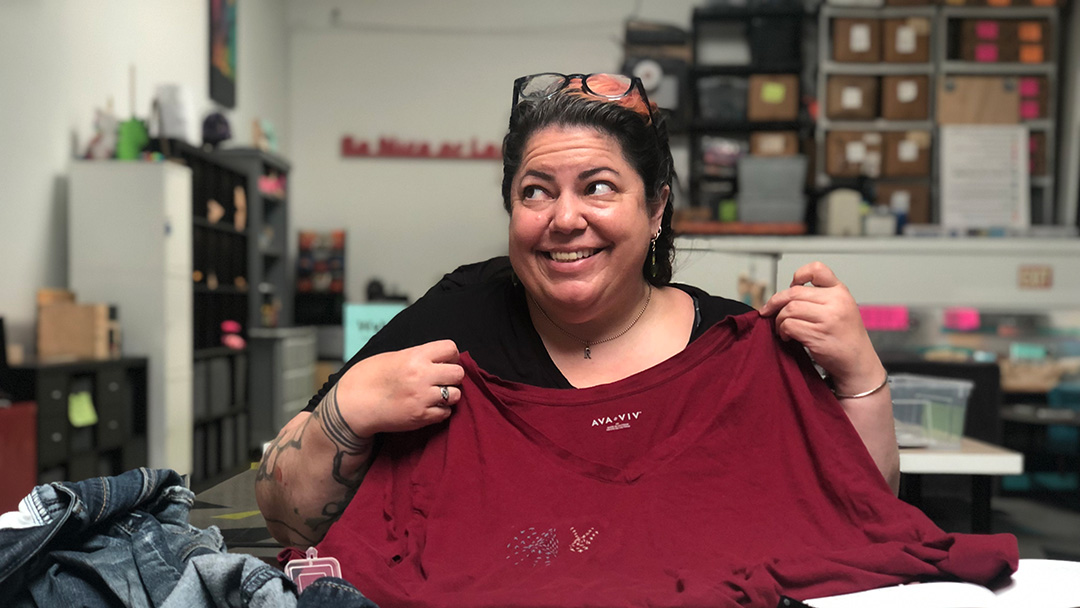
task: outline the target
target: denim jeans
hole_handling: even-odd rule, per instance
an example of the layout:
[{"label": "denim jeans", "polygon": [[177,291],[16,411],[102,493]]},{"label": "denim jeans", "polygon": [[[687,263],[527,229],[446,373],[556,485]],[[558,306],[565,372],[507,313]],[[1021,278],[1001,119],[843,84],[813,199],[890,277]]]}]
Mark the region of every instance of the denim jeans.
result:
[{"label": "denim jeans", "polygon": [[223,607],[280,608],[345,606],[351,608],[374,608],[373,604],[341,579],[322,579],[311,586],[298,598],[293,585],[281,572],[251,556],[225,553],[225,546],[217,527],[201,530],[187,523],[194,496],[175,471],[138,469],[112,477],[37,486],[20,504],[20,513],[4,515],[0,529],[0,606],[14,608],[34,607],[87,608],[122,606],[137,608],[164,607]]}]

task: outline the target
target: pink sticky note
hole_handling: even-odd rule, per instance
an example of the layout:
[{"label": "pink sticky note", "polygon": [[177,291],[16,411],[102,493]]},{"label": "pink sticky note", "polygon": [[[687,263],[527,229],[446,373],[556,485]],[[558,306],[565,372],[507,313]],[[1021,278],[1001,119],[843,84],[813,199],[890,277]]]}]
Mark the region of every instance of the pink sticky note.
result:
[{"label": "pink sticky note", "polygon": [[1037,97],[1040,92],[1040,83],[1038,78],[1020,78],[1019,88],[1020,96],[1023,97]]},{"label": "pink sticky note", "polygon": [[977,44],[975,48],[975,61],[980,62],[998,62],[998,49],[996,44],[984,44]]},{"label": "pink sticky note", "polygon": [[979,329],[981,324],[979,311],[973,308],[959,307],[945,309],[944,325],[947,329],[959,331],[971,331]]},{"label": "pink sticky note", "polygon": [[980,40],[997,40],[999,35],[999,24],[995,21],[978,21],[975,25],[975,30],[976,38]]},{"label": "pink sticky note", "polygon": [[1040,115],[1040,105],[1038,101],[1034,100],[1022,100],[1019,108],[1020,118],[1023,120],[1027,120],[1038,119]]},{"label": "pink sticky note", "polygon": [[906,331],[910,328],[909,311],[906,306],[860,306],[859,309],[865,328],[871,331]]}]

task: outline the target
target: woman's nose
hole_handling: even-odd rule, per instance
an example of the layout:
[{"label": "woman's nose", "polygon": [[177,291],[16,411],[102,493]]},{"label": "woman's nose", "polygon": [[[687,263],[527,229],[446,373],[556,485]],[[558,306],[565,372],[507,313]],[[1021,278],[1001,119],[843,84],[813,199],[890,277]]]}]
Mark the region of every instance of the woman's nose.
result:
[{"label": "woman's nose", "polygon": [[564,193],[556,202],[552,219],[552,226],[556,231],[563,232],[570,232],[582,230],[587,226],[587,221],[583,213],[584,205],[580,198],[572,194],[566,194]]}]

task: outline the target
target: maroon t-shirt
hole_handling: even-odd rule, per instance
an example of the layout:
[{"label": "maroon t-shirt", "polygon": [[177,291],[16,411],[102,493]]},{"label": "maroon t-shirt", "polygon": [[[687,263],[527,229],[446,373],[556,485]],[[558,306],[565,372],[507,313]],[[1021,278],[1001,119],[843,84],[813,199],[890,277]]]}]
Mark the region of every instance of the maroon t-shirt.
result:
[{"label": "maroon t-shirt", "polygon": [[344,577],[381,606],[513,607],[519,606],[776,606],[781,593],[801,600],[932,578],[955,578],[984,584],[1015,570],[1019,553],[1012,535],[982,536],[944,533],[921,512],[894,497],[843,411],[798,345],[777,339],[771,320],[752,312],[721,322],[673,358],[624,380],[587,389],[544,389],[503,381],[484,373],[464,354],[463,398],[448,422],[411,433],[389,435],[350,506],[317,549],[340,560]]}]

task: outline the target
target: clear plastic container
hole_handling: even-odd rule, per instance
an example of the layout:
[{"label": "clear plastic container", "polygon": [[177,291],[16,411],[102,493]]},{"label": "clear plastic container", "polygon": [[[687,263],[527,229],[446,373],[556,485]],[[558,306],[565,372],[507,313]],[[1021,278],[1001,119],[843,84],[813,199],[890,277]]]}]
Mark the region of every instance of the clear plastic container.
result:
[{"label": "clear plastic container", "polygon": [[893,403],[894,418],[898,443],[903,447],[959,448],[963,431],[968,399],[975,383],[970,380],[943,378],[910,374],[895,374],[889,380]]}]

